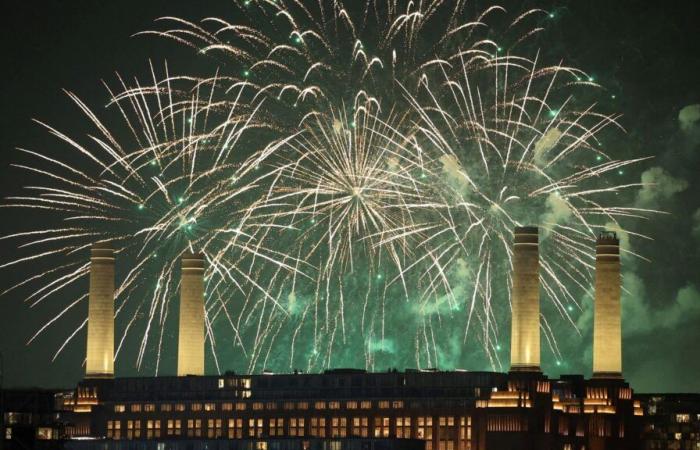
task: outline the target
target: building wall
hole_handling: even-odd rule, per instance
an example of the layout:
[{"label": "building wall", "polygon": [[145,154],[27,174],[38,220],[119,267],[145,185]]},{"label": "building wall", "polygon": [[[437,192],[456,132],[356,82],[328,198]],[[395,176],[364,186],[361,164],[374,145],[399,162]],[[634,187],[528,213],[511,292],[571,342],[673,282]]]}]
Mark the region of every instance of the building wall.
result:
[{"label": "building wall", "polygon": [[165,439],[239,439],[292,437],[315,438],[408,438],[425,440],[426,450],[541,449],[637,449],[634,400],[631,389],[623,382],[604,384],[579,378],[568,380],[550,380],[540,374],[511,374],[443,372],[431,373],[394,372],[382,374],[348,373],[344,374],[198,377],[175,377],[86,381],[81,388],[87,400],[95,391],[99,401],[81,416],[92,424],[88,435],[118,440]]}]

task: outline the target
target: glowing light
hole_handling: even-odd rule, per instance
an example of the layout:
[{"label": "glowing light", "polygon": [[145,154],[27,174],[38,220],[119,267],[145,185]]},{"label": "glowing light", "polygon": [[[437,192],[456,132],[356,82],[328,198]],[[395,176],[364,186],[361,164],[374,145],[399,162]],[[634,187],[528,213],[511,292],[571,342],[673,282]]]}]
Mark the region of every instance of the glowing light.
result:
[{"label": "glowing light", "polygon": [[[594,80],[573,67],[543,66],[542,60],[491,43],[495,59],[461,66],[464,55],[484,55],[485,36],[494,36],[504,45],[539,35],[541,14],[525,14],[507,31],[488,23],[489,14],[473,17],[456,1],[388,2],[411,5],[408,10],[376,7],[380,0],[366,0],[366,8],[337,9],[335,0],[245,1],[241,4],[261,6],[260,14],[232,14],[234,24],[224,18],[201,22],[164,18],[150,34],[170,38],[200,52],[232,59],[211,74],[166,74],[145,83],[121,76],[106,101],[113,115],[102,118],[84,108],[91,134],[66,138],[47,127],[64,144],[76,148],[85,174],[42,162],[26,165],[45,172],[46,186],[9,205],[50,212],[55,220],[81,216],[95,218],[61,228],[29,230],[16,239],[22,243],[47,242],[51,253],[30,258],[54,258],[56,272],[44,272],[20,259],[4,265],[26,264],[44,284],[32,300],[86,276],[86,271],[71,273],[65,267],[84,267],[84,251],[95,239],[113,239],[133,273],[118,286],[119,304],[145,323],[130,328],[128,343],[141,339],[136,364],[159,357],[163,316],[177,290],[179,259],[184,251],[205,252],[208,262],[206,318],[211,327],[211,356],[220,355],[215,343],[235,340],[249,372],[268,362],[275,365],[308,364],[308,370],[339,364],[339,342],[364,343],[398,328],[384,321],[413,314],[399,333],[422,366],[434,365],[445,341],[459,331],[465,341],[483,346],[492,368],[501,369],[500,311],[507,308],[510,236],[515,225],[551,217],[541,255],[543,298],[566,316],[574,309],[569,299],[582,297],[580,286],[590,286],[589,255],[581,253],[607,219],[647,215],[598,194],[625,188],[614,175],[634,162],[593,150],[601,131],[617,127],[616,114],[604,115],[568,92],[572,78]],[[554,331],[546,337],[555,359],[561,358]],[[572,212],[563,218],[551,214],[552,201]],[[289,342],[288,353],[269,350]],[[476,18],[485,30],[471,32]],[[556,252],[545,250],[551,241],[559,245]],[[377,361],[368,356],[364,364],[370,369]],[[255,83],[243,80],[256,71]]]}]

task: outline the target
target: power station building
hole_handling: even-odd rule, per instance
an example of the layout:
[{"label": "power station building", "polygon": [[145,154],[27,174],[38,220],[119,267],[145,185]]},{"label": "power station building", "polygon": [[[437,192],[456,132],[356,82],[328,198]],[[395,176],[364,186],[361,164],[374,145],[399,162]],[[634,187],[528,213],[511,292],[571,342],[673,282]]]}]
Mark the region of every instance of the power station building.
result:
[{"label": "power station building", "polygon": [[570,375],[552,380],[540,371],[539,237],[537,227],[515,228],[513,243],[511,369],[509,373],[460,371],[412,370],[372,373],[355,369],[337,369],[318,374],[204,374],[204,314],[203,291],[204,258],[188,253],[182,259],[183,276],[181,286],[177,376],[113,378],[113,320],[114,258],[108,244],[95,245],[92,255],[86,377],[71,394],[64,397],[62,407],[68,420],[65,433],[72,438],[71,448],[131,448],[128,442],[139,442],[142,448],[222,448],[260,450],[312,449],[317,442],[323,450],[344,450],[363,440],[362,450],[370,450],[388,445],[423,443],[425,450],[462,450],[545,449],[570,450],[640,449],[642,407],[623,378],[621,363],[619,242],[613,233],[604,233],[598,239],[596,249],[593,379]]}]

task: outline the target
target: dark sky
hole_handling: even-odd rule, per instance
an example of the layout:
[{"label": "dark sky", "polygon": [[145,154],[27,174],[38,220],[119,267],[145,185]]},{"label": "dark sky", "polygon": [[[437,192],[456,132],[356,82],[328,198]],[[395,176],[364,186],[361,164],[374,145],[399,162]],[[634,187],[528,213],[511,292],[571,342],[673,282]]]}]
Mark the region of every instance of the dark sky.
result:
[{"label": "dark sky", "polygon": [[[700,103],[700,3],[692,0],[670,2],[589,0],[535,3],[557,14],[546,35],[547,54],[560,55],[566,62],[590,72],[614,97],[606,100],[624,115],[622,123],[628,132],[615,143],[626,157],[650,155],[656,157],[627,175],[630,182],[654,182],[654,189],[641,192],[633,202],[669,213],[653,217],[643,230],[655,239],[634,246],[652,261],[625,268],[625,287],[629,290],[624,308],[624,368],[631,385],[641,391],[700,391],[700,132],[700,107],[683,109]],[[7,166],[16,159],[15,147],[42,148],[48,136],[30,120],[37,117],[63,129],[78,130],[75,110],[66,99],[62,89],[74,91],[89,104],[96,105],[104,101],[104,89],[98,80],[113,80],[115,70],[130,76],[144,74],[149,57],[158,65],[165,59],[183,73],[202,61],[172,43],[149,37],[130,37],[133,33],[149,28],[154,18],[165,15],[197,18],[227,14],[226,1],[126,0],[111,2],[84,0],[31,2],[8,0],[3,2],[2,53],[0,174],[1,192],[8,196],[18,192],[24,180]],[[50,362],[57,343],[45,338],[25,347],[25,342],[47,319],[31,313],[16,295],[0,297],[0,349],[5,359],[5,385],[71,386],[81,375],[82,346],[74,344],[57,362]],[[20,230],[16,223],[31,223],[37,219],[12,210],[1,210],[0,235]],[[1,271],[2,288],[19,274]],[[4,242],[0,246],[3,261],[11,250]]]}]

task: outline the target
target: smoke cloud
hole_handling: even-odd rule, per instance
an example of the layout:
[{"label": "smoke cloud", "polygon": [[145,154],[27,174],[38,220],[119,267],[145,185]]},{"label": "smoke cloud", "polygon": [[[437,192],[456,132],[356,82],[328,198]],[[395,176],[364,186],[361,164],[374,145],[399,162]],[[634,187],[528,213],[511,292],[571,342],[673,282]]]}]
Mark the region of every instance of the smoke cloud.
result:
[{"label": "smoke cloud", "polygon": [[683,179],[674,177],[661,167],[652,167],[642,173],[641,179],[642,187],[637,196],[635,205],[640,208],[658,209],[662,206],[664,202],[672,198],[675,194],[686,190],[688,186],[688,182]]}]

